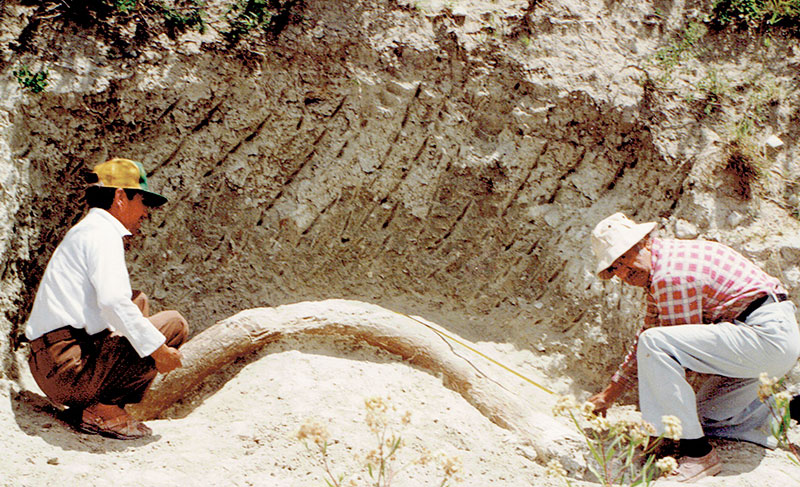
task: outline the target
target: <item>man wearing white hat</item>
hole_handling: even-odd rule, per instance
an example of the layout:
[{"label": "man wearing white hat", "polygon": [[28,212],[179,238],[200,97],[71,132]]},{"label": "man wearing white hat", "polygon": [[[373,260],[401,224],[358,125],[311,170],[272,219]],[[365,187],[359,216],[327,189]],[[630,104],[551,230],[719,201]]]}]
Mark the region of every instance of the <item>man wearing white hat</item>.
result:
[{"label": "man wearing white hat", "polygon": [[[619,212],[599,222],[592,234],[592,247],[597,260],[596,272],[603,280],[618,276],[624,283],[645,289],[647,308],[643,325],[631,350],[606,388],[589,399],[602,415],[624,391],[638,382],[640,407],[643,419],[655,426],[660,435],[663,431],[662,416],[676,416],[682,423],[679,466],[674,480],[688,482],[721,472],[721,461],[706,436],[743,440],[774,448],[777,442],[771,433],[769,408],[758,399],[759,376],[763,373],[780,378],[791,370],[800,355],[800,334],[793,304],[779,281],[727,246],[710,241],[662,239],[650,236],[656,222],[637,224]],[[712,375],[696,393],[686,380],[685,369]]]},{"label": "man wearing white hat", "polygon": [[163,311],[150,317],[146,295],[132,292],[125,263],[123,239],[136,231],[149,210],[166,202],[166,198],[149,190],[144,169],[139,162],[116,158],[94,167],[92,185],[87,188],[86,197],[90,210],[82,220],[70,229],[51,257],[38,288],[34,304],[25,329],[30,345],[29,363],[33,377],[44,393],[55,403],[68,407],[74,414],[75,425],[80,431],[120,439],[136,439],[152,435],[150,428],[130,416],[123,408],[127,404],[139,402],[157,372],[166,373],[181,365],[181,355],[178,348],[188,337],[188,323],[177,311]]}]

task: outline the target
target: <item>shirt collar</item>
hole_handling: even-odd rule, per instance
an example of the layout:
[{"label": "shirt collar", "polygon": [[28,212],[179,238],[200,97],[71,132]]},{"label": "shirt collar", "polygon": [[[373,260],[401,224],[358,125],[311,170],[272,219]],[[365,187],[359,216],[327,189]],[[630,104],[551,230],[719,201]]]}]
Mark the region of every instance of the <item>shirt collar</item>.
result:
[{"label": "shirt collar", "polygon": [[105,221],[109,224],[119,233],[120,237],[124,237],[132,235],[122,223],[115,217],[106,210],[99,208],[91,208],[88,216],[92,216],[94,218],[99,218]]}]

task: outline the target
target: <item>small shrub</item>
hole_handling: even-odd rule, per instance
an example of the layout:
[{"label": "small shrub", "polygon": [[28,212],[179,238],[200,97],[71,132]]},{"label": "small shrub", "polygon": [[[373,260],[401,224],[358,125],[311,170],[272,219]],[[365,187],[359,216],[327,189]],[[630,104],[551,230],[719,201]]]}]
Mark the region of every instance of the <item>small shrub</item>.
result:
[{"label": "small shrub", "polygon": [[[414,464],[424,465],[435,462],[441,471],[442,480],[438,487],[444,487],[451,481],[459,481],[460,461],[457,457],[451,457],[441,454],[436,455],[426,452],[413,460],[401,464],[399,452],[404,445],[401,434],[403,427],[410,423],[410,415],[408,411],[399,418],[395,416],[396,408],[390,404],[389,398],[374,397],[365,400],[365,423],[374,436],[376,446],[366,454],[364,463],[369,477],[369,485],[376,487],[390,487],[396,476]],[[334,473],[329,448],[330,444],[329,440],[330,436],[326,428],[313,420],[309,420],[300,429],[296,435],[297,439],[303,442],[308,452],[313,455],[319,457],[324,473],[324,479],[327,487],[343,487],[347,475]],[[357,485],[354,478],[347,485]]]},{"label": "small shrub", "polygon": [[712,20],[718,25],[723,26],[732,24],[756,26],[761,25],[771,26],[776,25],[797,26],[800,16],[800,0],[715,0],[713,8]]},{"label": "small shrub", "polygon": [[705,103],[704,112],[707,116],[720,109],[723,97],[729,93],[730,89],[727,81],[724,76],[715,69],[710,69],[704,78],[698,83],[697,87],[705,96]]},{"label": "small shrub", "polygon": [[699,40],[706,34],[708,30],[706,26],[700,22],[692,21],[685,28],[681,33],[679,38],[668,45],[659,49],[654,56],[655,63],[664,70],[664,79],[667,80],[671,77],[671,71],[687,57],[694,54]]},{"label": "small shrub", "polygon": [[778,445],[788,449],[790,453],[789,459],[800,467],[800,450],[788,440],[787,434],[789,430],[796,422],[791,419],[789,404],[792,397],[785,389],[785,378],[779,379],[772,377],[771,379],[767,373],[762,373],[759,379],[761,384],[758,393],[759,399],[768,406],[772,416],[773,421],[771,432],[778,442]]},{"label": "small shrub", "polygon": [[[609,487],[625,483],[630,486],[649,485],[658,475],[667,474],[678,467],[676,461],[669,456],[656,461],[655,453],[664,438],[679,439],[682,429],[680,422],[676,417],[668,416],[662,418],[665,428],[665,433],[657,437],[653,426],[645,422],[611,421],[594,413],[594,406],[590,401],[578,406],[571,397],[562,397],[554,408],[554,414],[569,417],[578,431],[582,434],[591,453],[594,463],[589,465],[589,469],[602,486]],[[547,465],[549,473],[563,478],[567,484],[571,485],[564,469],[557,461],[552,461]]]},{"label": "small shrub", "polygon": [[205,32],[206,25],[205,20],[205,13],[203,10],[203,3],[196,0],[192,0],[191,5],[187,7],[170,7],[162,3],[158,7],[166,20],[167,27],[174,30],[176,29],[182,31],[188,28],[192,28],[202,33]]},{"label": "small shrub", "polygon": [[28,89],[34,93],[41,93],[47,86],[48,70],[43,69],[35,73],[31,72],[27,66],[23,65],[19,69],[12,72],[21,86]]},{"label": "small shrub", "polygon": [[271,9],[268,0],[238,0],[229,8],[228,15],[230,29],[223,34],[230,42],[234,43],[246,35],[252,30],[258,28],[265,30],[269,28],[274,13]]},{"label": "small shrub", "polygon": [[133,12],[137,5],[137,0],[115,0],[114,5],[117,11],[123,14],[127,14]]},{"label": "small shrub", "polygon": [[766,173],[763,167],[763,158],[750,137],[742,137],[731,142],[730,149],[725,169],[733,178],[732,188],[735,194],[742,199],[746,200],[751,198],[755,184]]}]

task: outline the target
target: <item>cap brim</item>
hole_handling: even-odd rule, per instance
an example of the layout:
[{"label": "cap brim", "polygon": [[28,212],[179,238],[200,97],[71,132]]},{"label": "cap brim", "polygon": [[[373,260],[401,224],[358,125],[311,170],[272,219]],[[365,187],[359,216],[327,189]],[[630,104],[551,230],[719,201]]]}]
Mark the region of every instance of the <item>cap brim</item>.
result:
[{"label": "cap brim", "polygon": [[159,194],[150,191],[140,190],[140,191],[143,196],[143,202],[146,206],[151,207],[158,207],[164,204],[168,201],[167,198]]}]

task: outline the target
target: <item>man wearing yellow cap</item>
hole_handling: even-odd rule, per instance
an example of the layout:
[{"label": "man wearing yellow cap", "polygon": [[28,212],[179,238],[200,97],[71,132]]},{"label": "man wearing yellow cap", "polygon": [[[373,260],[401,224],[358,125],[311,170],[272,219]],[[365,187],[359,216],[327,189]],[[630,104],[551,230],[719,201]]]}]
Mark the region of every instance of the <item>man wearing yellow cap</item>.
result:
[{"label": "man wearing yellow cap", "polygon": [[123,238],[135,233],[150,208],[164,204],[167,199],[149,189],[144,169],[139,162],[116,158],[96,166],[92,174],[93,183],[85,192],[89,213],[68,232],[51,257],[39,286],[25,331],[31,350],[29,363],[33,377],[44,393],[54,402],[75,411],[76,426],[80,431],[121,439],[135,439],[152,435],[150,428],[132,418],[123,408],[127,404],[139,402],[157,372],[166,373],[182,365],[179,348],[188,337],[188,323],[177,311],[163,311],[150,317],[146,295],[132,292],[124,255]]},{"label": "man wearing yellow cap", "polygon": [[[617,276],[625,284],[645,288],[647,309],[643,325],[630,352],[606,388],[589,399],[601,414],[628,388],[638,383],[640,409],[644,420],[654,425],[659,433],[664,433],[663,416],[674,416],[680,420],[682,429],[678,446],[681,457],[674,480],[688,482],[721,472],[721,460],[708,440],[709,436],[743,440],[774,448],[777,443],[770,430],[771,416],[769,408],[758,399],[760,374],[781,377],[791,370],[800,355],[800,334],[793,304],[779,281],[727,246],[711,241],[666,239],[651,237],[655,222],[637,224],[619,212],[599,222],[592,234],[592,247],[597,260],[596,272],[603,280]],[[686,379],[685,369],[712,376],[695,392]]]}]

